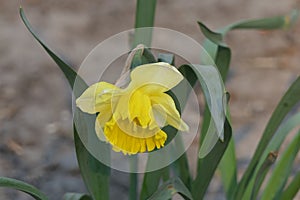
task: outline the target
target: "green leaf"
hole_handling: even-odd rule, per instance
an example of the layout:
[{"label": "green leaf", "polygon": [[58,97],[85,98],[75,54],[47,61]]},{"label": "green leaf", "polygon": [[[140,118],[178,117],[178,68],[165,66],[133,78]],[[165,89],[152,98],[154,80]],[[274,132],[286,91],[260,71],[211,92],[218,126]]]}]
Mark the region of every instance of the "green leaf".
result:
[{"label": "green leaf", "polygon": [[214,32],[212,31],[202,23],[203,22],[198,21],[198,24],[204,36],[208,39],[214,43],[218,45],[222,43],[223,41],[223,35],[220,33]]},{"label": "green leaf", "polygon": [[67,193],[63,196],[63,200],[92,200],[92,198],[86,194],[74,193]]},{"label": "green leaf", "polygon": [[222,33],[225,34],[229,31],[231,30],[238,29],[257,29],[270,30],[275,29],[288,28],[294,25],[297,19],[299,14],[299,10],[292,10],[291,12],[286,15],[273,17],[260,19],[244,20],[229,25],[223,29],[222,28]]},{"label": "green leaf", "polygon": [[[204,157],[212,148],[219,138],[223,139],[223,127],[225,119],[226,109],[227,104],[224,100],[226,93],[224,85],[221,77],[218,70],[214,66],[194,65],[182,65],[180,70],[186,70],[183,68],[189,68],[193,70],[191,72],[195,74],[200,83],[210,112],[213,120],[210,120],[210,124],[208,129],[208,133],[205,137],[206,142],[204,142],[200,149],[199,157]],[[186,79],[189,79],[189,74],[182,74],[187,75]],[[193,77],[194,75],[190,76]]]},{"label": "green leaf", "polygon": [[150,47],[152,38],[152,28],[148,28],[144,29],[143,27],[153,27],[154,25],[155,11],[156,4],[156,0],[137,0],[136,10],[135,19],[135,28],[134,39],[132,47],[134,47],[138,45],[139,44],[143,44],[148,47]]},{"label": "green leaf", "polygon": [[[218,167],[221,173],[221,175],[222,181],[227,198],[227,199],[231,199],[233,192],[237,185],[237,165],[234,140],[232,137]],[[228,72],[229,71],[231,56],[231,50],[227,46],[223,44],[219,44],[217,48],[217,50],[215,60],[216,66],[217,66],[223,80],[224,81],[226,81]],[[230,110],[228,106],[227,107],[227,117],[230,123],[231,120],[230,111]]]},{"label": "green leaf", "polygon": [[[91,155],[89,151],[85,147],[80,138],[74,124],[74,138],[76,150],[77,158],[83,179],[89,191],[92,195],[94,199],[100,200],[104,200],[109,199],[109,190],[108,192],[109,184],[109,168],[105,165],[101,163]],[[67,64],[60,58],[41,40],[39,38],[32,29],[32,28],[27,19],[22,8],[20,8],[20,15],[25,25],[30,32],[34,37],[42,46],[60,68],[64,74],[73,90],[74,95],[76,98],[80,96],[83,91],[87,88],[87,85],[81,77]],[[90,116],[90,120],[85,123],[92,122],[95,118],[95,116]],[[73,87],[76,80],[76,88]],[[95,132],[94,135],[95,138]]]},{"label": "green leaf", "polygon": [[77,73],[65,62],[58,56],[43,42],[33,30],[28,20],[25,15],[24,11],[23,10],[21,6],[20,9],[20,16],[28,30],[32,35],[40,44],[46,51],[49,55],[59,67],[62,71],[67,79],[72,89],[76,79],[76,90],[73,91],[75,96],[76,97],[77,97],[85,90],[87,86],[81,77],[77,75]]},{"label": "green leaf", "polygon": [[201,159],[199,159],[199,162],[196,179],[193,181],[192,186],[192,194],[195,200],[199,200],[203,199],[205,193],[213,176],[218,165],[228,145],[232,135],[232,130],[230,125],[227,119],[226,120],[224,126],[224,140],[223,142],[219,140],[208,155]]},{"label": "green leaf", "polygon": [[293,163],[296,157],[298,152],[300,149],[300,131],[299,131],[287,148],[283,153],[274,169],[268,182],[265,189],[263,191],[261,199],[263,200],[276,199],[280,194],[283,190],[288,178],[293,166]]},{"label": "green leaf", "polygon": [[190,192],[185,186],[179,178],[173,178],[175,179],[170,179],[170,180],[166,182],[162,185],[160,187],[148,200],[163,200],[170,199],[177,193],[178,193],[183,197],[187,199],[193,200],[192,196]]},{"label": "green leaf", "polygon": [[258,174],[258,169],[262,167],[263,163],[263,159],[267,159],[269,152],[277,152],[287,136],[292,130],[300,124],[300,113],[298,113],[287,119],[286,122],[281,125],[272,138],[265,150],[261,158],[251,179],[247,187],[245,195],[244,194],[243,199],[249,199],[254,186],[256,185],[254,182],[254,177],[258,177],[257,172]]},{"label": "green leaf", "polygon": [[231,56],[231,49],[224,45],[218,45],[215,59],[215,63],[219,71],[224,82],[226,81],[228,72],[229,71]]},{"label": "green leaf", "polygon": [[[198,79],[199,80],[203,89],[207,103],[211,105],[212,101],[218,108],[218,112],[215,112],[214,116],[219,112],[225,119],[225,110],[226,102],[224,102],[224,98],[226,95],[223,83],[218,71],[214,67],[210,66],[203,66],[201,67],[197,66],[191,67],[187,65],[185,66],[181,66],[179,69],[182,73],[188,80],[192,87]],[[211,143],[207,143],[213,146],[212,147],[213,155],[209,154],[205,157],[203,159],[199,159],[198,167],[197,176],[195,180],[192,184],[193,194],[195,199],[201,199],[204,195],[206,190],[223,154],[227,147],[229,140],[221,143],[217,138],[213,138],[217,142],[215,146]],[[209,135],[213,135],[217,136],[218,134],[215,133],[217,130],[211,122],[214,120],[210,120],[210,110],[206,109],[204,116],[204,120],[208,120],[206,133]],[[209,172],[205,171],[207,169],[203,162],[212,158],[212,156],[214,161],[209,168]],[[218,123],[222,123],[221,127],[223,128],[225,122],[219,119]],[[229,139],[231,138],[231,127],[230,129],[230,133],[228,133],[228,126],[226,132],[230,135]],[[211,86],[215,84],[219,84],[219,86],[213,87]],[[202,176],[207,176],[207,178],[203,178]],[[210,90],[207,88],[215,88]],[[205,70],[212,70],[209,72]],[[208,163],[212,163],[209,160]],[[234,183],[234,178],[232,182]],[[229,122],[228,125],[230,127]],[[204,79],[201,78],[204,77]],[[227,140],[228,136],[227,134]]]},{"label": "green leaf", "polygon": [[48,200],[48,199],[45,195],[35,187],[29,184],[22,181],[17,180],[9,178],[4,177],[0,177],[0,187],[6,187],[18,190],[26,193],[33,197],[34,199],[39,200]]},{"label": "green leaf", "polygon": [[262,137],[257,147],[248,167],[236,189],[235,199],[241,199],[244,194],[247,187],[251,179],[264,152],[269,143],[276,132],[276,131],[285,117],[289,112],[300,100],[300,77],[298,77],[285,94],[280,101],[272,115],[266,127]]},{"label": "green leaf", "polygon": [[294,198],[299,191],[300,189],[300,170],[294,177],[293,179],[283,192],[280,198],[280,200],[294,199]]}]

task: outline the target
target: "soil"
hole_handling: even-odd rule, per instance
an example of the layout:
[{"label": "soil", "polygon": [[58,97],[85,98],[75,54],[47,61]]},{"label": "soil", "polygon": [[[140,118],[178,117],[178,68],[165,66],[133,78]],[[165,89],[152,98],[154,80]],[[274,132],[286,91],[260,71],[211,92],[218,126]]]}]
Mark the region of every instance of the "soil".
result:
[{"label": "soil", "polygon": [[[50,58],[28,32],[20,19],[18,12],[21,3],[28,18],[41,37],[57,52],[77,69],[85,57],[97,44],[112,35],[134,27],[135,1],[99,0],[79,1],[63,0],[42,1],[34,0],[12,1],[0,0],[0,6],[0,145],[0,175],[15,178],[31,183],[46,193],[50,199],[61,199],[65,192],[86,192],[77,164],[74,148],[72,132],[71,91],[61,72]],[[243,173],[256,146],[267,122],[280,99],[289,86],[299,74],[300,51],[300,21],[290,30],[266,31],[235,31],[229,34],[226,40],[232,50],[232,66],[227,84],[227,89],[231,95],[230,104],[238,162],[239,176]],[[156,17],[156,26],[173,29],[188,35],[200,42],[204,39],[196,23],[199,19],[212,29],[216,29],[238,20],[252,18],[266,17],[288,13],[291,9],[299,7],[299,1],[295,0],[276,1],[268,0],[259,0],[243,1],[233,0],[219,1],[215,0],[205,1],[195,1],[166,0],[157,2]],[[112,188],[112,199],[126,199],[126,193],[128,189],[128,175],[120,172],[113,171]],[[210,187],[207,199],[225,199],[218,173]],[[26,200],[31,199],[28,195],[8,189],[0,188],[0,199]],[[197,145],[195,143],[189,151],[189,155],[195,154]],[[299,170],[300,160],[299,154],[293,171]],[[195,157],[189,157],[193,166]]]}]

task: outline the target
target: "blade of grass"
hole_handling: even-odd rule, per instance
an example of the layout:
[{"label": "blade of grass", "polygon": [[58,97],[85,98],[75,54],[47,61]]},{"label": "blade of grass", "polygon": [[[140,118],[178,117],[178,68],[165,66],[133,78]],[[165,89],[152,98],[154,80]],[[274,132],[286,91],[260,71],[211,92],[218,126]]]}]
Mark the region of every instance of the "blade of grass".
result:
[{"label": "blade of grass", "polygon": [[14,179],[4,177],[0,177],[0,187],[6,187],[18,190],[26,193],[33,197],[34,199],[39,200],[48,200],[48,199],[45,194],[44,194],[39,190],[35,187],[29,184],[22,181],[21,181]]},{"label": "blade of grass", "polygon": [[262,194],[261,200],[277,199],[280,195],[280,194],[283,190],[288,178],[293,166],[293,163],[300,149],[300,131],[299,131],[287,148],[283,153],[280,159],[275,167],[267,184]]}]

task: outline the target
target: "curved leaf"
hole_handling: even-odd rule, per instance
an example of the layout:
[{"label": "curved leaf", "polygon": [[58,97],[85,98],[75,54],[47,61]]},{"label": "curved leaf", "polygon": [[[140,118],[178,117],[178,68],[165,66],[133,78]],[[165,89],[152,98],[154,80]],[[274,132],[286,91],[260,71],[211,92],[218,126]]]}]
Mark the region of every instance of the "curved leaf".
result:
[{"label": "curved leaf", "polygon": [[204,140],[207,140],[203,144],[200,149],[199,156],[201,158],[208,154],[214,145],[218,140],[218,138],[224,139],[223,133],[226,110],[227,103],[223,101],[226,95],[226,93],[224,85],[221,77],[218,70],[214,66],[194,65],[185,65],[181,66],[181,70],[186,70],[183,68],[190,68],[196,76],[200,83],[211,115],[211,119],[209,125],[207,133],[205,136]]},{"label": "curved leaf", "polygon": [[48,200],[48,198],[40,191],[35,187],[29,184],[22,181],[21,181],[14,179],[4,177],[0,177],[0,187],[6,187],[18,190],[26,193],[30,195],[37,200]]},{"label": "curved leaf", "polygon": [[67,79],[72,89],[76,80],[76,90],[73,91],[74,94],[76,98],[80,96],[80,95],[87,87],[87,86],[81,77],[77,75],[77,74],[71,67],[51,50],[37,35],[33,30],[28,20],[25,15],[24,11],[23,10],[21,6],[20,9],[20,15],[23,22],[28,30],[32,35],[40,44],[46,51],[49,55],[54,61],[57,65],[62,71]]},{"label": "curved leaf", "polygon": [[244,20],[231,24],[224,28],[221,32],[224,34],[231,30],[238,29],[257,29],[270,30],[275,29],[288,28],[294,25],[299,15],[299,11],[297,10],[292,10],[291,12],[286,15],[273,17],[260,19]]}]

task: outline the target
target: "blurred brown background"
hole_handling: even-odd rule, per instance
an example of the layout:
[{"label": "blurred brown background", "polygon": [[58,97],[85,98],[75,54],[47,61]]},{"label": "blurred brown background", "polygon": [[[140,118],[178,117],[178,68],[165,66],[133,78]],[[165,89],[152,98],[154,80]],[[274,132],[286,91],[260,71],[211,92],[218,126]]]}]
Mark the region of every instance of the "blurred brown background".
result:
[{"label": "blurred brown background", "polygon": [[[18,14],[19,4],[23,6],[29,20],[42,38],[57,52],[77,68],[88,53],[97,44],[112,35],[134,27],[135,1],[99,0],[75,1],[67,0],[61,1],[57,0],[45,1],[34,0],[14,1],[0,0],[0,138],[0,176],[6,176],[23,180],[35,185],[46,193],[52,199],[60,199],[65,192],[86,192],[80,176],[75,156],[72,135],[71,92],[62,74],[55,64],[28,32],[22,23]],[[253,152],[266,123],[280,98],[294,79],[299,75],[300,66],[300,31],[299,22],[289,31],[282,30],[265,32],[259,31],[235,31],[229,34],[227,41],[232,49],[232,64],[231,77],[227,83],[227,88],[232,97],[230,103],[235,134],[239,170],[243,172]],[[231,0],[219,1],[215,0],[203,1],[158,0],[155,26],[170,28],[186,34],[200,42],[203,38],[195,21],[200,20],[210,28],[215,29],[241,19],[265,17],[288,13],[292,8],[296,8],[299,3],[295,0],[276,1],[270,0]],[[124,194],[127,190],[127,176],[118,172],[114,172],[113,176],[121,177],[119,181],[111,181],[114,186],[112,199],[125,199]],[[7,189],[0,189],[0,199],[26,200],[31,198],[19,192]],[[217,175],[210,188],[208,199],[225,199]],[[295,164],[300,165],[299,161]]]}]

